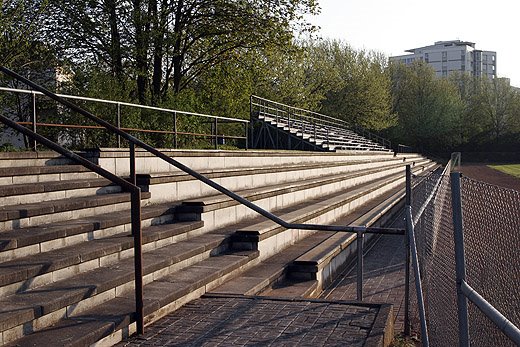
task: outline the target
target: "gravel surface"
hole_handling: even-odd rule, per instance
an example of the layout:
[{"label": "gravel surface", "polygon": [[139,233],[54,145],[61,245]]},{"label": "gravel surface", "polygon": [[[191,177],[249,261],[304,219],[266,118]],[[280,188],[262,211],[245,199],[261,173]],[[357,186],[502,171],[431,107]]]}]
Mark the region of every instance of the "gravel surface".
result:
[{"label": "gravel surface", "polygon": [[463,165],[460,169],[463,175],[472,179],[485,182],[499,186],[520,191],[520,179],[491,168],[484,164],[466,164],[468,165]]}]

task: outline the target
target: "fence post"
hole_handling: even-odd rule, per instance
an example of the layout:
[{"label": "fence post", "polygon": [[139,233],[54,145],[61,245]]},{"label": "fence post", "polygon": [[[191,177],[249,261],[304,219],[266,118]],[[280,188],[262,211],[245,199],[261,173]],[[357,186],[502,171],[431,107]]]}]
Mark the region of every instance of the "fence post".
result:
[{"label": "fence post", "polygon": [[424,347],[429,347],[429,340],[427,327],[423,293],[422,288],[421,276],[420,271],[414,232],[413,221],[411,209],[411,206],[405,206],[406,220],[406,232],[408,236],[409,240],[413,263],[415,278],[415,284],[419,309],[420,320],[421,328],[421,340]]},{"label": "fence post", "polygon": [[[410,245],[408,237],[408,227],[405,230],[405,250],[406,254],[405,261],[405,288],[404,327],[404,336],[410,336],[409,308],[410,284]],[[411,166],[406,164],[406,206],[411,206]]]},{"label": "fence post", "polygon": [[469,333],[468,314],[467,299],[462,291],[461,286],[466,277],[465,264],[464,244],[463,225],[462,202],[461,203],[460,173],[456,172],[451,172],[451,188],[454,234],[455,252],[456,274],[457,300],[458,310],[459,340],[459,345],[465,347],[469,347]]},{"label": "fence post", "polygon": [[363,245],[364,233],[362,230],[358,230],[357,233],[357,239],[356,237],[357,243],[357,300],[362,302],[363,298]]}]

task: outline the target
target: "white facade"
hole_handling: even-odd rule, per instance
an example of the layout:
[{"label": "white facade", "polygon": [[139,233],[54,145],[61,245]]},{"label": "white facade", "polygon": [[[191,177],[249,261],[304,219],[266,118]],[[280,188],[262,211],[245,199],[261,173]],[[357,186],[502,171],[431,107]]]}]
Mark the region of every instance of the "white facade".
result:
[{"label": "white facade", "polygon": [[484,51],[475,49],[475,43],[457,40],[450,41],[438,41],[433,45],[407,50],[410,54],[398,56],[390,57],[390,61],[400,61],[405,64],[410,64],[417,60],[425,61],[435,69],[437,76],[446,77],[451,73],[455,71],[469,73],[474,76],[486,76],[491,79],[496,78],[497,74],[496,69],[496,52],[490,51]]}]

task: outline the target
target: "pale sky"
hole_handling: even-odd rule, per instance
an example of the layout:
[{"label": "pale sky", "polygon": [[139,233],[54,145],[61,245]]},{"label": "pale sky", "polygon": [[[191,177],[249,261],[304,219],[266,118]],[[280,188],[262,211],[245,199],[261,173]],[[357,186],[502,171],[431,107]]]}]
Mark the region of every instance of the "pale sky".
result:
[{"label": "pale sky", "polygon": [[318,0],[321,8],[321,15],[309,17],[310,22],[321,27],[319,34],[325,38],[341,39],[356,48],[363,48],[382,52],[389,56],[405,54],[404,50],[429,45],[437,41],[442,41],[459,39],[476,43],[475,49],[497,51],[497,72],[499,77],[507,77],[511,79],[511,84],[520,88],[520,0],[497,0],[493,1],[471,0],[436,0],[432,1],[410,0],[393,1],[389,0]]}]

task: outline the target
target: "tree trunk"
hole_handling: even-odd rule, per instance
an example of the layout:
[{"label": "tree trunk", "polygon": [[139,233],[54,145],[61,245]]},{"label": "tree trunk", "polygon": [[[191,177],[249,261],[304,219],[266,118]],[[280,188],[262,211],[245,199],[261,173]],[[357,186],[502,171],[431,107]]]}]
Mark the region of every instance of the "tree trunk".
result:
[{"label": "tree trunk", "polygon": [[123,68],[122,64],[121,43],[120,35],[117,24],[116,0],[106,0],[105,4],[108,12],[110,29],[111,45],[111,50],[110,54],[111,58],[111,67],[113,75],[117,78],[119,82],[123,82]]},{"label": "tree trunk", "polygon": [[137,94],[139,103],[146,104],[147,71],[147,49],[148,47],[146,38],[147,34],[144,25],[146,23],[141,6],[141,0],[133,0],[134,11],[133,18],[135,26],[136,58],[137,87]]}]

